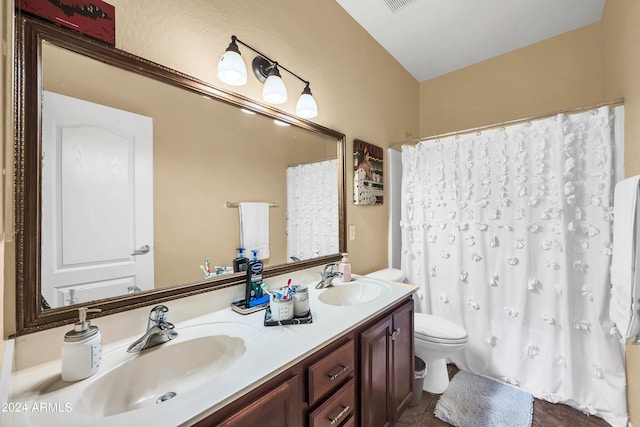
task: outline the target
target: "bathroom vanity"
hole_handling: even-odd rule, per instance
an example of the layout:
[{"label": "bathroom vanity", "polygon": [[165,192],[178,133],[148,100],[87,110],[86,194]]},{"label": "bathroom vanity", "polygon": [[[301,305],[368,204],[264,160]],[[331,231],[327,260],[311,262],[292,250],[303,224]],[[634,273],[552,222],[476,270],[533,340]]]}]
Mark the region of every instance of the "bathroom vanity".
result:
[{"label": "bathroom vanity", "polygon": [[393,425],[410,402],[413,394],[413,299],[407,298],[288,369],[276,377],[196,424],[197,427],[214,426],[247,426],[259,419],[262,425],[285,426],[354,426]]},{"label": "bathroom vanity", "polygon": [[[5,414],[3,421],[13,426],[110,426],[114,425],[239,426],[253,425],[306,426],[393,425],[412,397],[413,373],[413,293],[416,287],[356,276],[354,282],[317,290],[311,280],[317,280],[317,271],[310,271],[293,282],[309,284],[313,323],[283,326],[264,326],[264,310],[243,316],[228,307],[184,321],[171,319],[191,309],[178,300],[167,303],[169,320],[174,320],[178,337],[170,342],[133,354],[125,351],[137,336],[103,344],[103,364],[96,375],[75,383],[63,383],[60,378],[60,359],[14,371],[12,376],[10,402],[24,404],[27,411]],[[60,411],[33,411],[42,405],[64,409]],[[109,318],[101,318],[95,325],[105,325]],[[213,299],[219,291],[203,295]],[[144,313],[138,321],[145,322]],[[108,339],[108,330],[102,333]]]}]

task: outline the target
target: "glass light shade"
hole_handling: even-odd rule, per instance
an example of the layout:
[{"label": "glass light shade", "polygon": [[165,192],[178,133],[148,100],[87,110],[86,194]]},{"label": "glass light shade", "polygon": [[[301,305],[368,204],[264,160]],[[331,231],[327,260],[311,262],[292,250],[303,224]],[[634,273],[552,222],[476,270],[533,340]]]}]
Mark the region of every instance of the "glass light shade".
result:
[{"label": "glass light shade", "polygon": [[264,84],[263,91],[263,98],[265,102],[272,104],[281,104],[287,102],[287,93],[286,88],[282,80],[279,76],[275,75],[270,75],[267,79]]},{"label": "glass light shade", "polygon": [[297,101],[296,109],[296,113],[299,117],[303,118],[308,119],[316,117],[318,113],[318,109],[316,101],[310,93],[304,93],[304,91]]},{"label": "glass light shade", "polygon": [[247,83],[247,70],[240,54],[231,50],[227,50],[221,58],[218,64],[218,78],[225,83],[235,86],[241,86]]}]

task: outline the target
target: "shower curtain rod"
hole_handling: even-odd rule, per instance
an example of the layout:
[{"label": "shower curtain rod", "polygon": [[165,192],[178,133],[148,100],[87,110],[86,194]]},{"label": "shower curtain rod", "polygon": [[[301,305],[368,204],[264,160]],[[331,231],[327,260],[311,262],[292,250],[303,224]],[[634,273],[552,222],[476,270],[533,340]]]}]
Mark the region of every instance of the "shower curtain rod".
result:
[{"label": "shower curtain rod", "polygon": [[483,126],[429,136],[409,139],[402,141],[394,142],[389,144],[389,148],[399,145],[414,144],[421,142],[440,139],[451,136],[455,136],[478,132],[491,129],[502,128],[506,126],[529,122],[533,120],[537,120],[552,117],[561,114],[573,114],[599,108],[605,106],[616,106],[624,104],[624,98],[619,98],[614,100],[576,108],[560,110],[553,112],[540,114],[518,119],[511,120]]}]

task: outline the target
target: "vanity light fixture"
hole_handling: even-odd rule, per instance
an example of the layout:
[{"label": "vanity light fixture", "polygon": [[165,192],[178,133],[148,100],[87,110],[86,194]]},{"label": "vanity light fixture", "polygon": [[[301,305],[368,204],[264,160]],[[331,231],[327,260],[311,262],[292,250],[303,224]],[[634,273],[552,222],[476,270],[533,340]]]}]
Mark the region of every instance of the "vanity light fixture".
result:
[{"label": "vanity light fixture", "polygon": [[232,40],[225,52],[218,63],[218,75],[219,79],[228,84],[235,86],[241,86],[247,83],[247,71],[241,56],[237,45],[235,36],[232,36]]},{"label": "vanity light fixture", "polygon": [[274,104],[284,104],[287,100],[287,91],[278,69],[277,63],[274,63],[270,69],[266,80],[263,87],[263,98],[267,103]]},{"label": "vanity light fixture", "polygon": [[311,93],[310,83],[277,62],[272,60],[257,50],[238,39],[236,36],[231,36],[231,42],[218,63],[218,78],[225,83],[236,86],[244,85],[247,81],[247,69],[239,51],[238,44],[242,45],[259,55],[252,60],[252,70],[257,79],[263,83],[263,100],[270,104],[281,104],[287,102],[287,90],[281,77],[280,70],[284,70],[305,84],[304,88],[296,104],[296,114],[302,118],[309,119],[317,116],[318,112],[317,104]]}]

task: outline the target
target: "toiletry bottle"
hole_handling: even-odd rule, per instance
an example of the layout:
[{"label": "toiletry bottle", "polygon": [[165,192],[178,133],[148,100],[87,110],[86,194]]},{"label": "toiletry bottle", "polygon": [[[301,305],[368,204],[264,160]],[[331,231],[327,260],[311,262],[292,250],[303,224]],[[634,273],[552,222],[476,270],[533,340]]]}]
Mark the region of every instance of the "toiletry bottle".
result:
[{"label": "toiletry bottle", "polygon": [[342,253],[343,258],[342,259],[339,265],[339,272],[343,274],[342,275],[341,280],[345,282],[350,282],[351,280],[351,266],[347,258],[348,254],[349,253]]},{"label": "toiletry bottle", "polygon": [[61,372],[62,380],[66,382],[71,382],[81,380],[89,377],[98,371],[102,358],[101,335],[99,329],[95,326],[90,326],[90,321],[86,319],[87,312],[98,312],[102,310],[98,309],[90,309],[83,307],[79,309],[79,321],[75,323],[74,328],[65,334],[64,341],[62,346],[61,367]]},{"label": "toiletry bottle", "polygon": [[249,259],[244,256],[244,252],[245,248],[237,248],[238,252],[239,252],[237,257],[233,262],[233,271],[235,272],[246,271],[248,267],[249,261]]},{"label": "toiletry bottle", "polygon": [[263,266],[257,256],[258,252],[257,250],[252,250],[253,255],[251,260],[248,265],[247,274],[247,279],[245,295],[246,303],[248,308],[252,299],[261,298],[263,292],[261,287],[262,283]]}]

